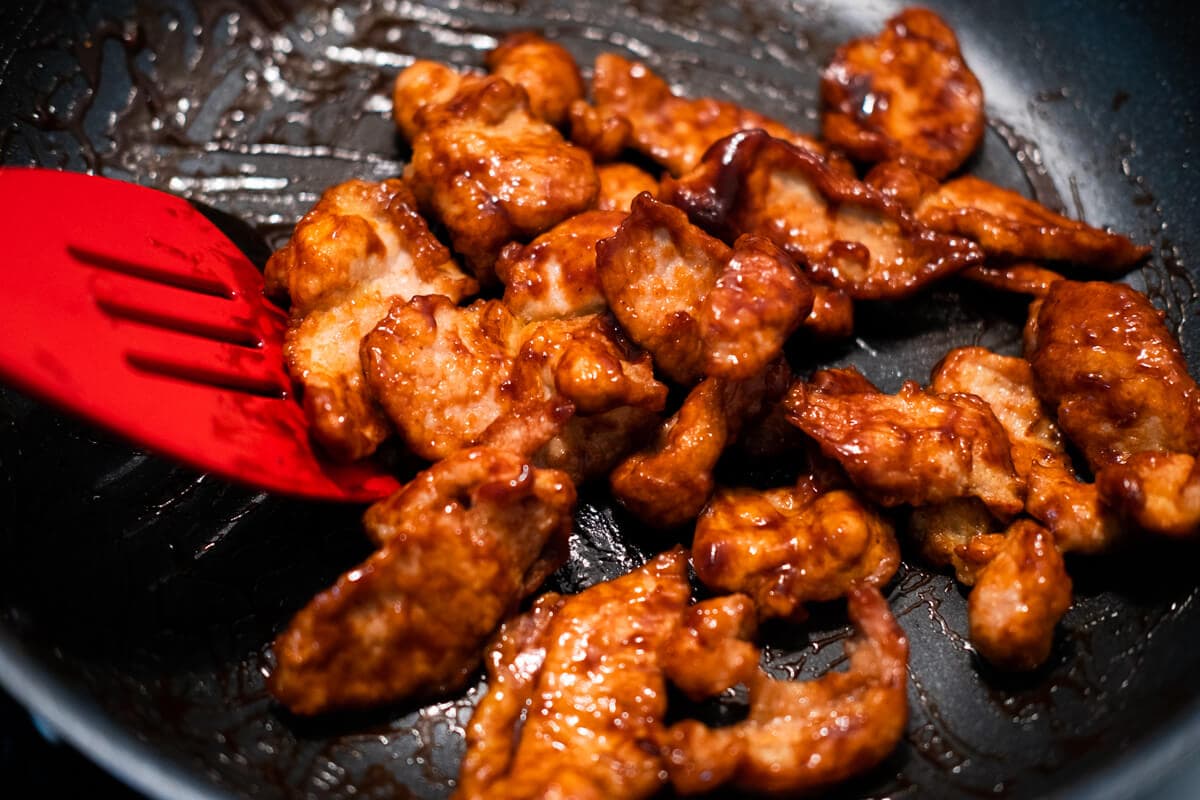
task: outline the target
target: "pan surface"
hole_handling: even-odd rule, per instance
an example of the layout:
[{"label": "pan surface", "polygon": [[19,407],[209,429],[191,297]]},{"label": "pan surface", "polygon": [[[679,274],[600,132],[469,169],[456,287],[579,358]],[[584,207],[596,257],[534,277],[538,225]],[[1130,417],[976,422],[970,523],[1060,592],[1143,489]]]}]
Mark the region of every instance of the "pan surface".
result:
[{"label": "pan surface", "polygon": [[[307,723],[287,716],[265,695],[266,643],[300,605],[368,552],[355,508],[304,504],[248,492],[140,453],[14,392],[0,390],[0,681],[95,759],[155,797],[444,798],[450,793],[463,747],[463,729],[483,686],[432,704]],[[378,179],[399,173],[407,155],[389,120],[391,79],[416,56],[474,65],[505,31],[534,28],[565,44],[584,66],[605,49],[645,60],[687,94],[722,96],[814,132],[818,71],[841,41],[876,30],[901,4],[893,2],[658,2],[477,0],[318,2],[314,0],[102,0],[95,2],[18,2],[0,13],[0,160],[102,173],[179,193],[245,222],[243,244],[260,263],[325,187],[352,177]],[[983,667],[966,644],[965,594],[946,576],[906,562],[888,597],[912,642],[909,727],[903,744],[881,767],[834,793],[846,797],[1126,797],[1200,747],[1200,612],[1193,546],[1150,543],[1116,557],[1071,562],[1077,593],[1047,666],[1029,677],[1002,676]],[[1195,191],[1200,34],[1189,2],[1024,1],[1007,3],[930,2],[958,30],[966,56],[985,88],[991,126],[970,170],[1095,224],[1111,225],[1156,248],[1151,263],[1129,280],[1149,293],[1179,331],[1195,374],[1200,366],[1196,281],[1200,194]],[[890,392],[905,378],[923,380],[947,349],[968,343],[1016,353],[1024,302],[948,283],[910,302],[864,308],[853,343],[795,355],[797,368],[852,362]],[[672,542],[640,527],[598,491],[584,491],[570,561],[550,587],[571,592],[624,571]],[[772,631],[768,665],[780,675],[810,679],[837,663],[846,631],[835,603],[801,628]],[[734,712],[719,702],[701,710],[715,719]]]}]

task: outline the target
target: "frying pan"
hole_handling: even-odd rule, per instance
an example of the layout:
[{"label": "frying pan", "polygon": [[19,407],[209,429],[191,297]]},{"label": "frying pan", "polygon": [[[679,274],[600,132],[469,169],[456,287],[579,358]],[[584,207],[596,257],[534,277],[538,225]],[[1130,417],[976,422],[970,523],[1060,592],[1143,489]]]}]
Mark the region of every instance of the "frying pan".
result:
[{"label": "frying pan", "polygon": [[[275,797],[446,797],[463,750],[463,729],[483,686],[425,705],[312,721],[290,718],[265,695],[266,643],[306,599],[367,553],[357,508],[304,504],[248,492],[148,456],[7,389],[0,391],[0,683],[100,763],[149,795],[165,798]],[[0,26],[0,154],[4,162],[93,171],[181,193],[236,222],[251,257],[261,260],[326,186],[353,177],[378,179],[398,173],[407,154],[388,117],[390,80],[414,55],[473,65],[504,30],[535,28],[564,43],[585,66],[603,49],[643,58],[688,94],[727,97],[814,131],[818,71],[840,41],[877,30],[899,2],[574,0],[564,3],[505,0],[213,0],[103,0],[88,2],[9,1]],[[1111,558],[1072,561],[1077,594],[1046,667],[1026,677],[999,675],[980,663],[966,644],[965,595],[948,577],[906,561],[888,597],[911,639],[910,723],[903,743],[881,767],[833,793],[844,797],[1128,797],[1200,749],[1200,621],[1194,545],[1149,542]],[[1129,278],[1167,312],[1198,372],[1200,328],[1195,321],[1198,200],[1194,185],[1200,37],[1190,2],[1027,1],[1002,3],[930,2],[953,24],[986,91],[990,128],[970,170],[1093,223],[1111,225],[1156,248],[1150,264]],[[890,392],[907,376],[921,380],[947,348],[967,343],[1016,353],[1025,303],[950,282],[912,301],[864,307],[852,343],[791,354],[801,368],[851,362]],[[584,491],[570,561],[551,581],[551,588],[571,592],[620,573],[672,542],[627,518],[601,491]],[[836,665],[846,633],[842,610],[834,603],[802,627],[770,630],[766,659],[775,673],[805,680]],[[736,697],[695,710],[716,721],[736,715]]]}]

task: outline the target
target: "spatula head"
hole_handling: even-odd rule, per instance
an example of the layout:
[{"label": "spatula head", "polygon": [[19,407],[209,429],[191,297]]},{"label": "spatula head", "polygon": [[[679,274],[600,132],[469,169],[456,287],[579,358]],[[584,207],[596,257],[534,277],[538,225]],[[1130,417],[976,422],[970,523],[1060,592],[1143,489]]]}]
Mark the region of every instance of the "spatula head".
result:
[{"label": "spatula head", "polygon": [[311,498],[358,501],[382,497],[398,487],[396,480],[373,465],[337,465],[325,462],[313,449],[305,419],[283,365],[282,347],[288,317],[264,297],[262,274],[225,235],[183,199],[132,184],[80,174],[36,169],[0,168],[0,217],[10,232],[0,261],[4,290],[0,295],[0,378],[140,444],[206,471],[271,491]]}]

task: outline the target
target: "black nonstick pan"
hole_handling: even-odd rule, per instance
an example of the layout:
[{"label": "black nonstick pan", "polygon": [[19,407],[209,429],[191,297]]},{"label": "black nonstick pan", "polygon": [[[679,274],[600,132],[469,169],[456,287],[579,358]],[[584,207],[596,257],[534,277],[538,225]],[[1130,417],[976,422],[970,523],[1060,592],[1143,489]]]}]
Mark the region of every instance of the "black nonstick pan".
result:
[{"label": "black nonstick pan", "polygon": [[[12,391],[0,389],[0,683],[99,763],[147,794],[162,798],[443,798],[452,791],[468,719],[483,685],[433,704],[311,722],[288,717],[264,693],[270,637],[307,598],[368,552],[355,507],[304,504],[250,492],[150,457]],[[474,65],[504,31],[533,28],[563,42],[584,66],[605,49],[644,59],[687,94],[727,97],[811,132],[816,129],[817,73],[841,41],[877,30],[901,3],[752,0],[737,2],[410,0],[99,0],[92,2],[9,1],[0,12],[0,156],[4,162],[91,171],[184,194],[220,216],[260,263],[325,187],[354,176],[377,179],[398,174],[407,155],[389,120],[391,79],[416,56]],[[1003,676],[982,665],[966,644],[965,594],[946,576],[907,562],[889,589],[889,600],[912,641],[909,727],[903,744],[881,767],[832,793],[842,797],[1131,797],[1200,751],[1200,606],[1197,546],[1148,542],[1110,558],[1072,561],[1077,593],[1047,666],[1028,677]],[[1200,325],[1196,323],[1200,221],[1196,114],[1200,111],[1200,21],[1188,0],[1137,3],[1027,0],[1020,2],[930,2],[951,22],[985,90],[990,121],[984,147],[968,169],[1094,224],[1110,225],[1155,248],[1149,264],[1128,278],[1164,309],[1180,334],[1194,373],[1200,371]],[[851,362],[890,392],[905,378],[923,379],[947,348],[970,343],[1016,353],[1025,303],[950,282],[908,302],[864,308],[852,343],[796,354],[800,367]],[[570,563],[551,579],[552,589],[573,591],[622,572],[671,542],[633,523],[600,490],[584,491]],[[820,674],[840,656],[844,617],[835,603],[803,627],[775,632],[767,653],[772,670],[802,679]]]}]

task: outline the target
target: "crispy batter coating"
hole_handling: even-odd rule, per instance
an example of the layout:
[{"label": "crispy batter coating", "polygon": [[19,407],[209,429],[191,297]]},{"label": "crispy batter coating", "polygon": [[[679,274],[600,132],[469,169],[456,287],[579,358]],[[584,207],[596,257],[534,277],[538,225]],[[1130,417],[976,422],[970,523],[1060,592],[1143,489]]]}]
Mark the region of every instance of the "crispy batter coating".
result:
[{"label": "crispy batter coating", "polygon": [[631,209],[634,198],[645,191],[656,197],[660,185],[656,178],[640,168],[631,164],[623,163],[612,163],[597,166],[597,173],[600,183],[600,188],[596,206],[599,211],[621,211],[624,217]]},{"label": "crispy batter coating", "polygon": [[1026,334],[1027,355],[1032,365],[1039,395],[1053,408],[1064,432],[1080,448],[1094,472],[1127,461],[1134,453],[1155,452],[1200,453],[1200,389],[1188,373],[1183,353],[1158,312],[1144,295],[1125,285],[1099,282],[1063,281],[1054,284],[1042,303],[1032,310]]},{"label": "crispy batter coating", "polygon": [[1144,530],[1170,536],[1188,536],[1200,531],[1200,468],[1194,455],[1178,453],[1146,452],[1132,455],[1125,463],[1106,467],[1099,472],[1096,484],[1104,500],[1116,509],[1119,514]]},{"label": "crispy batter coating", "polygon": [[660,427],[653,443],[646,449],[632,455],[613,470],[609,482],[615,498],[644,521],[656,527],[669,528],[691,521],[701,512],[714,487],[713,469],[728,443],[735,440],[746,422],[764,416],[785,389],[790,376],[786,363],[780,360],[759,375],[745,381],[731,382],[716,378],[707,378],[691,390],[678,411]]},{"label": "crispy batter coating", "polygon": [[703,601],[688,608],[679,627],[663,649],[662,666],[669,680],[689,697],[696,701],[714,696],[740,683],[750,684],[758,670],[760,653],[751,641],[757,629],[757,623],[754,602],[746,595],[732,594]]},{"label": "crispy batter coating", "polygon": [[511,410],[514,397],[506,385],[522,330],[519,322],[500,301],[480,300],[462,309],[444,297],[433,294],[394,304],[384,319],[362,340],[362,362],[367,381],[379,403],[412,452],[433,461],[480,441],[487,427]]},{"label": "crispy batter coating", "polygon": [[706,375],[741,380],[755,375],[780,354],[784,343],[809,312],[813,296],[808,282],[787,255],[762,237],[740,237],[732,250],[689,223],[681,211],[643,194],[634,199],[633,210],[614,236],[597,244],[597,270],[604,293],[616,318],[635,341],[653,355],[657,367],[672,380],[688,386]]},{"label": "crispy batter coating", "polygon": [[854,319],[853,302],[849,295],[839,289],[814,283],[813,288],[813,305],[808,315],[801,324],[804,329],[819,339],[830,340],[845,339],[853,333]]},{"label": "crispy batter coating", "polygon": [[503,249],[495,266],[496,273],[505,286],[503,301],[516,316],[524,322],[599,313],[607,308],[596,271],[596,243],[614,234],[626,215],[616,211],[589,211],[572,217],[560,223],[526,245],[514,242]]},{"label": "crispy batter coating", "polygon": [[287,244],[270,257],[265,272],[268,291],[291,300],[292,317],[284,348],[290,376],[303,388],[303,406],[312,426],[313,437],[328,454],[340,460],[353,460],[369,455],[392,431],[371,396],[364,381],[359,351],[362,338],[384,317],[393,299],[429,293],[445,294],[456,301],[478,289],[477,284],[457,267],[446,248],[438,242],[416,210],[416,202],[403,180],[387,180],[376,184],[354,179],[327,190],[316,205],[300,220]]},{"label": "crispy batter coating", "polygon": [[590,153],[598,164],[615,160],[624,151],[631,140],[632,126],[629,120],[620,114],[601,110],[581,100],[571,104],[568,113],[570,124],[570,140]]},{"label": "crispy batter coating", "polygon": [[[396,105],[396,119],[413,118],[418,129],[412,140],[412,158],[405,172],[423,209],[429,211],[445,226],[455,250],[464,256],[482,283],[494,281],[493,264],[502,247],[511,241],[531,239],[564,219],[592,207],[599,187],[592,159],[586,151],[567,143],[554,127],[532,115],[525,92],[501,78],[492,77],[464,80],[449,101],[412,108]],[[408,84],[406,69],[399,77],[395,95],[398,102],[408,96],[398,87]]]},{"label": "crispy batter coating", "polygon": [[486,65],[493,74],[525,89],[532,113],[552,125],[559,126],[566,120],[569,107],[584,96],[585,88],[578,66],[569,52],[560,45],[531,32],[520,32],[507,35],[496,48],[488,53],[485,59]]},{"label": "crispy batter coating", "polygon": [[817,281],[840,289],[856,299],[892,299],[908,296],[930,282],[982,261],[983,253],[973,241],[935,232],[916,220],[898,202],[850,176],[837,172],[818,156],[758,131],[736,133],[713,146],[696,169],[680,179],[664,181],[662,196],[687,212],[692,221],[725,240],[747,232],[767,237],[793,256]]},{"label": "crispy batter coating", "polygon": [[718,490],[697,522],[693,547],[693,565],[700,580],[714,590],[746,593],[753,598],[760,618],[777,617],[803,619],[805,603],[831,600],[844,596],[854,584],[883,585],[894,575],[899,563],[899,549],[891,524],[849,491],[816,492],[808,481],[796,486],[763,491],[739,488]]},{"label": "crispy batter coating", "polygon": [[605,53],[596,58],[593,82],[593,92],[596,108],[601,117],[619,116],[627,119],[631,126],[629,145],[667,168],[673,175],[682,175],[695,167],[711,144],[728,135],[740,130],[761,129],[821,156],[827,153],[826,148],[811,138],[794,132],[779,122],[729,102],[708,98],[689,100],[673,94],[667,82],[655,74],[643,63],[630,61],[615,54]]},{"label": "crispy batter coating", "polygon": [[660,652],[679,625],[690,595],[686,572],[686,551],[678,548],[657,557],[640,569],[567,598],[552,594],[541,597],[530,612],[504,626],[486,657],[489,689],[476,711],[467,730],[467,747],[455,799],[486,798],[493,800],[549,798],[642,798],[651,796],[664,784],[663,765],[656,745],[667,703]]},{"label": "crispy batter coating", "polygon": [[1143,259],[1150,248],[1133,244],[1127,237],[1092,227],[1053,212],[1036,202],[1008,189],[1004,189],[972,176],[963,176],[947,183],[925,196],[915,208],[915,216],[930,228],[944,233],[965,236],[977,241],[989,257],[1018,260],[1027,259],[1071,262],[1113,272],[1124,271]]},{"label": "crispy batter coating", "polygon": [[908,643],[878,589],[860,585],[849,592],[848,610],[857,634],[845,644],[850,664],[847,672],[830,672],[815,681],[799,682],[776,680],[759,671],[750,683],[750,712],[745,721],[715,730],[691,719],[670,727],[663,748],[671,782],[680,795],[707,792],[727,783],[744,792],[793,795],[815,791],[870,769],[891,753],[903,734],[907,720],[906,688]]},{"label": "crispy batter coating", "polygon": [[995,666],[1011,670],[1032,670],[1043,664],[1050,654],[1056,625],[1071,605],[1072,584],[1052,534],[1031,520],[1019,520],[1011,525],[993,557],[979,572],[975,585],[968,599],[968,616],[971,643],[982,656]]},{"label": "crispy batter coating", "polygon": [[535,451],[532,460],[540,466],[557,469],[566,473],[578,484],[593,480],[605,479],[618,464],[652,438],[655,430],[662,422],[661,416],[650,409],[627,406],[591,416],[573,416]]},{"label": "crispy batter coating", "polygon": [[974,394],[988,403],[1008,435],[1012,458],[1017,474],[1028,482],[1026,511],[1053,531],[1058,547],[1065,551],[1097,552],[1108,547],[1121,531],[1117,519],[1102,503],[1095,486],[1079,482],[1066,449],[1063,434],[1035,392],[1034,377],[1030,363],[1021,358],[1001,356],[978,346],[952,350],[934,369],[930,387],[939,394],[959,392]]},{"label": "crispy batter coating", "polygon": [[847,394],[827,392],[801,382],[794,384],[785,401],[790,421],[818,442],[823,452],[840,463],[856,486],[874,500],[886,506],[939,504],[960,497],[979,497],[997,517],[1008,518],[1023,510],[1024,485],[1013,468],[1006,433],[987,404],[970,394],[935,395],[908,381],[897,395],[874,393]]},{"label": "crispy batter coating", "polygon": [[340,708],[359,708],[460,689],[476,670],[484,644],[500,622],[566,558],[575,492],[565,474],[534,468],[517,456],[486,447],[462,451],[434,465],[392,496],[370,508],[364,522],[382,548],[303,608],[274,642],[277,665],[268,682],[271,693],[294,713],[307,715]]},{"label": "crispy batter coating", "polygon": [[983,88],[965,63],[955,34],[941,18],[925,8],[909,8],[889,20],[877,37],[856,39],[841,46],[822,75],[821,94],[825,108],[821,126],[825,138],[857,159],[872,162],[898,158],[939,179],[954,171],[975,151],[984,133]]}]

